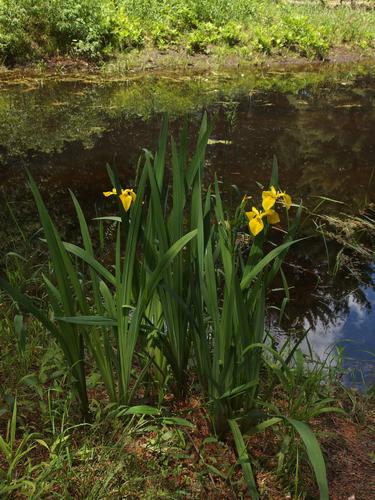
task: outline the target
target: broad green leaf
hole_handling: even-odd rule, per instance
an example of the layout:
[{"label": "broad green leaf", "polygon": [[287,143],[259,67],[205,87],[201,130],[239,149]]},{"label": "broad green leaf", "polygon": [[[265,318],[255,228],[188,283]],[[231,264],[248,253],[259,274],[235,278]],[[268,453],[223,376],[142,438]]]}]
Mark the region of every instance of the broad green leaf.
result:
[{"label": "broad green leaf", "polygon": [[325,463],[321,449],[315,435],[306,423],[290,418],[286,417],[286,419],[295,429],[299,434],[305,446],[307,454],[315,474],[320,493],[320,500],[329,500],[329,493]]},{"label": "broad green leaf", "polygon": [[279,417],[275,417],[268,419],[255,426],[254,429],[255,432],[262,432],[266,429],[283,421],[283,419]]},{"label": "broad green leaf", "polygon": [[259,500],[259,495],[254,476],[249,455],[241,432],[237,423],[235,420],[229,420],[228,422],[233,435],[237,451],[238,456],[238,460],[241,465],[251,498],[253,500]]},{"label": "broad green leaf", "polygon": [[303,240],[304,238],[298,240],[287,242],[277,247],[271,251],[264,257],[252,268],[247,270],[242,279],[241,284],[241,288],[242,290],[248,287],[252,280],[274,259],[286,249],[292,245],[298,242]]},{"label": "broad green leaf", "polygon": [[147,415],[151,416],[160,414],[160,410],[157,408],[151,406],[145,405],[140,405],[136,406],[132,406],[126,409],[121,412],[122,415]]},{"label": "broad green leaf", "polygon": [[163,424],[170,425],[175,425],[187,427],[192,428],[196,427],[193,423],[183,418],[179,417],[162,417],[161,421],[162,419]]},{"label": "broad green leaf", "polygon": [[102,316],[74,316],[72,317],[56,317],[56,320],[68,323],[84,325],[91,326],[103,326],[108,327],[113,326],[117,326],[117,320],[115,319]]},{"label": "broad green leaf", "polygon": [[75,255],[85,262],[102,276],[109,284],[115,285],[116,283],[115,277],[87,251],[73,244],[65,242],[63,244],[66,250],[71,254]]}]

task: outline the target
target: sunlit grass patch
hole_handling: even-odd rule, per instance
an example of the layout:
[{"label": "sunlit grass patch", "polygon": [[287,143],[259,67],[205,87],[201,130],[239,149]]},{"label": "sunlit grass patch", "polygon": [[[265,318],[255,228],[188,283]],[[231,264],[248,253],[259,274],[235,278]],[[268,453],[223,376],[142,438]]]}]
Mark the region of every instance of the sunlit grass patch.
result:
[{"label": "sunlit grass patch", "polygon": [[98,62],[125,52],[150,47],[163,51],[169,47],[195,54],[212,52],[212,47],[225,47],[232,51],[245,46],[249,53],[283,54],[290,53],[305,57],[324,59],[330,49],[342,45],[355,46],[362,50],[374,48],[374,11],[362,3],[358,8],[346,5],[333,6],[328,2],[257,1],[237,0],[230,2],[219,0],[165,0],[161,2],[153,0],[134,1],[130,0],[115,1],[83,0],[78,2],[54,0],[32,2],[21,0],[3,0],[0,5],[0,54],[6,63],[11,64],[52,57],[58,54],[76,58],[83,58]]}]

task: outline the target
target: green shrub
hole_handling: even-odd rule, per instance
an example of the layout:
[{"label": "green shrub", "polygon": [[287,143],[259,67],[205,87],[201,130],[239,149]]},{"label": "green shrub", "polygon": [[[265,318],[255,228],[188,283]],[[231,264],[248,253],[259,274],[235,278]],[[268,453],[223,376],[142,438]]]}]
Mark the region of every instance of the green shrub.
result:
[{"label": "green shrub", "polygon": [[114,48],[121,51],[122,50],[132,48],[141,48],[144,44],[144,31],[141,24],[137,19],[129,18],[124,9],[122,8],[114,13],[114,11],[110,13],[107,19],[107,26],[109,41],[109,48]]},{"label": "green shrub", "polygon": [[34,55],[40,55],[43,51],[41,45],[42,40],[46,37],[48,29],[46,25],[47,11],[48,9],[31,0],[3,0],[0,4],[0,57],[6,62],[16,62],[29,59]]},{"label": "green shrub", "polygon": [[288,17],[284,20],[283,27],[285,31],[285,46],[294,50],[304,56],[315,56],[321,58],[325,56],[329,48],[329,44],[327,40],[327,35],[324,29],[320,30],[313,26],[308,20],[306,16],[293,15]]},{"label": "green shrub", "polygon": [[179,4],[170,9],[167,10],[167,17],[175,28],[181,32],[187,32],[197,28],[199,23],[199,19],[196,10],[193,6],[189,5]]},{"label": "green shrub", "polygon": [[56,10],[56,17],[51,19],[52,29],[52,36],[56,39],[57,47],[61,52],[91,58],[98,58],[103,50],[107,33],[103,13],[103,7],[100,0],[85,0],[78,2],[71,0],[53,0],[54,6]]},{"label": "green shrub", "polygon": [[218,30],[216,26],[210,22],[206,22],[198,26],[196,30],[189,34],[187,46],[188,53],[207,53],[209,45],[215,43],[219,38]]},{"label": "green shrub", "polygon": [[76,55],[97,59],[103,50],[108,37],[105,13],[112,4],[98,0],[40,0],[3,0],[0,4],[0,55],[5,62],[13,63],[48,56],[58,53]]},{"label": "green shrub", "polygon": [[374,46],[374,13],[362,10],[354,11],[344,8],[332,9],[327,6],[293,5],[288,2],[276,3],[270,0],[234,0],[230,2],[226,0],[26,0],[0,0],[0,57],[5,64],[20,63],[58,55],[77,56],[82,58],[99,60],[106,56],[113,56],[119,52],[143,47],[147,44],[162,49],[174,44],[181,47],[184,40],[190,53],[207,53],[210,46],[221,44],[233,47],[241,45],[250,50],[255,49],[267,54],[280,51],[290,51],[304,57],[324,58],[330,46],[345,43],[366,49]]},{"label": "green shrub", "polygon": [[229,22],[224,26],[220,29],[220,37],[225,43],[231,47],[233,47],[240,44],[243,38],[242,33],[241,25],[237,24],[233,22]]},{"label": "green shrub", "polygon": [[159,23],[161,24],[156,24],[151,33],[152,41],[156,47],[161,49],[167,47],[172,44],[175,43],[178,38],[179,34],[177,29],[173,28],[168,24]]},{"label": "green shrub", "polygon": [[274,50],[285,48],[297,53],[302,56],[323,58],[327,53],[329,46],[328,38],[324,29],[318,30],[308,22],[308,17],[292,15],[285,18],[281,21],[266,28],[260,27],[256,30],[255,41],[255,47],[259,50],[269,54]]},{"label": "green shrub", "polygon": [[230,1],[226,0],[190,0],[189,4],[190,8],[195,10],[198,19],[202,22],[211,22],[219,26],[221,26],[229,22],[240,21],[253,17],[258,9],[257,3],[250,0],[234,0]]}]

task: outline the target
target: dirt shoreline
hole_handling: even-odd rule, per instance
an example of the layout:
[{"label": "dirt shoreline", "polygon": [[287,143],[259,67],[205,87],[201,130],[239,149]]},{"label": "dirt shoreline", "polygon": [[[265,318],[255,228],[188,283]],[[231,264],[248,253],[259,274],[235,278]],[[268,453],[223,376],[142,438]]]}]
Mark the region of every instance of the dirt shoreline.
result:
[{"label": "dirt shoreline", "polygon": [[193,76],[220,72],[251,71],[278,71],[282,72],[299,71],[313,71],[341,66],[355,67],[359,65],[375,65],[375,50],[363,52],[342,47],[331,50],[327,58],[323,60],[309,59],[291,54],[272,56],[263,56],[258,54],[249,60],[234,54],[219,55],[215,54],[207,54],[189,55],[185,52],[175,50],[161,51],[145,49],[127,54],[99,65],[85,60],[66,58],[53,58],[47,61],[9,68],[0,66],[0,84],[22,83],[28,80],[53,79],[81,79],[87,81],[93,80],[97,81],[130,80],[137,79],[146,75],[181,74]]}]

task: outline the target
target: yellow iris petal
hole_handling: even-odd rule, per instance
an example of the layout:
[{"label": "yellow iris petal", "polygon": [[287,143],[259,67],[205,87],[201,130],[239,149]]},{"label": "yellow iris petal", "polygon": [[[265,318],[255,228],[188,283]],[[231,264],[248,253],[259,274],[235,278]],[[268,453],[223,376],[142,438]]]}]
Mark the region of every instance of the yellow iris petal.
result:
[{"label": "yellow iris petal", "polygon": [[129,209],[131,205],[132,201],[132,196],[124,192],[119,196],[125,211],[127,212]]},{"label": "yellow iris petal", "polygon": [[259,211],[254,207],[252,207],[252,210],[248,212],[245,212],[245,215],[248,217],[249,221],[255,217],[259,216]]},{"label": "yellow iris petal", "polygon": [[[133,201],[134,203],[136,199],[136,193],[134,193],[133,189],[121,189],[121,193],[119,197],[126,212],[128,211]],[[109,197],[107,196],[117,195],[117,190],[113,187],[112,191],[108,191],[104,192],[103,193],[104,196]]]},{"label": "yellow iris petal", "polygon": [[271,224],[276,224],[280,222],[280,218],[276,211],[272,210],[267,210],[263,215],[267,217],[268,222]]},{"label": "yellow iris petal", "polygon": [[287,209],[291,208],[292,201],[291,197],[286,192],[276,191],[275,187],[271,186],[270,190],[262,192],[262,205],[264,210],[267,211],[271,209],[275,204],[278,199],[282,198]]},{"label": "yellow iris petal", "polygon": [[125,191],[125,195],[126,194],[131,197],[133,203],[134,201],[135,203],[136,197],[136,193],[134,193],[133,189],[126,189]]},{"label": "yellow iris petal", "polygon": [[277,194],[275,189],[272,185],[271,190],[265,191],[262,192],[262,205],[264,210],[266,211],[272,208],[274,205],[277,199]]},{"label": "yellow iris petal", "polygon": [[115,188],[113,188],[112,191],[103,192],[103,194],[105,197],[109,197],[109,196],[117,194],[117,192]]},{"label": "yellow iris petal", "polygon": [[247,217],[249,221],[249,228],[251,233],[255,236],[261,232],[264,227],[264,224],[262,220],[262,214],[255,208],[257,207],[252,207],[252,210],[248,212],[244,212]]},{"label": "yellow iris petal", "polygon": [[282,195],[286,208],[289,210],[292,204],[292,201],[291,196],[286,193],[283,193]]},{"label": "yellow iris petal", "polygon": [[256,216],[250,220],[249,225],[250,232],[254,235],[252,236],[257,236],[263,229],[264,228],[264,224],[261,217],[260,216]]}]

